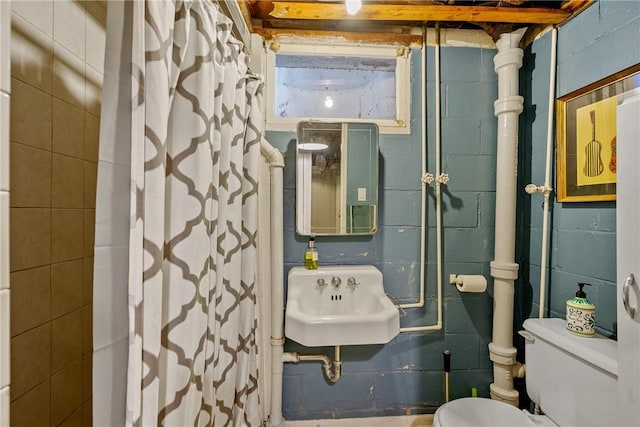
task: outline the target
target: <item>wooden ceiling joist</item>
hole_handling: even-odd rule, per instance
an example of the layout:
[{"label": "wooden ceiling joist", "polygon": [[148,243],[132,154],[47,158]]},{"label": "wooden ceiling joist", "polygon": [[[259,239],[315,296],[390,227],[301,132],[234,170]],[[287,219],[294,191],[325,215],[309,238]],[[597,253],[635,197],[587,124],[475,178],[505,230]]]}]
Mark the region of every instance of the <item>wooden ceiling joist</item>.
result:
[{"label": "wooden ceiling joist", "polygon": [[307,20],[328,19],[342,21],[394,21],[453,22],[458,21],[478,23],[490,23],[495,22],[519,24],[560,24],[571,16],[571,12],[566,10],[547,8],[496,7],[476,6],[437,5],[377,4],[364,4],[356,15],[349,15],[346,11],[344,4],[320,2],[260,1],[253,4],[253,18],[265,20],[276,19],[290,19]]},{"label": "wooden ceiling joist", "polygon": [[264,28],[256,28],[255,32],[262,36],[266,40],[270,40],[282,36],[290,36],[316,38],[329,38],[340,39],[352,42],[359,43],[398,44],[405,46],[421,46],[423,37],[421,35],[387,32],[356,32],[338,31],[312,30]]}]

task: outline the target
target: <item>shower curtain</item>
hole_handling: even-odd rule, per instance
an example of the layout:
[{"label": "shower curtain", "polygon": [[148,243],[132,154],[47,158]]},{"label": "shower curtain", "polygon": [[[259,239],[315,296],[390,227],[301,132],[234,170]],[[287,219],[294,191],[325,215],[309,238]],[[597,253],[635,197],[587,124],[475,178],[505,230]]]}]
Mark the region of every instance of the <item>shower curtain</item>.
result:
[{"label": "shower curtain", "polygon": [[[255,286],[257,218],[257,181],[261,139],[260,81],[249,73],[242,45],[231,35],[232,23],[212,1],[118,1],[113,12],[109,10],[98,189],[95,274],[107,273],[114,279],[97,278],[94,285],[94,331],[94,424],[117,423],[121,416],[130,426],[261,426],[258,391],[257,330]],[[120,323],[121,335],[125,302],[128,315],[126,355],[118,333],[104,334],[102,322]],[[114,414],[120,404],[99,401],[103,397],[123,400],[120,393],[126,383],[126,414]],[[107,236],[110,232],[122,235],[125,226],[129,236],[117,245]],[[102,391],[101,377],[106,377],[107,392]],[[112,361],[128,359],[126,367]],[[111,255],[100,257],[101,247]]]}]

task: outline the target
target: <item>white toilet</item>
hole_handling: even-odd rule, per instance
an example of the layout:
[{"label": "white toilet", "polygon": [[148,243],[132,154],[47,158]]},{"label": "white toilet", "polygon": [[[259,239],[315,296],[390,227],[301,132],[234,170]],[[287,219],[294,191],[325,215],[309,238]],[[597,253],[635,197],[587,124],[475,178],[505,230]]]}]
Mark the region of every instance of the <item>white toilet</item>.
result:
[{"label": "white toilet", "polygon": [[526,378],[527,392],[532,401],[536,403],[545,416],[534,415],[503,402],[481,398],[465,398],[452,401],[441,406],[434,415],[433,427],[476,427],[555,426],[616,426],[617,400],[617,342],[604,337],[585,338],[570,334],[563,319],[545,319],[529,319],[524,322],[525,331],[520,334],[526,337],[525,349],[526,359]]}]

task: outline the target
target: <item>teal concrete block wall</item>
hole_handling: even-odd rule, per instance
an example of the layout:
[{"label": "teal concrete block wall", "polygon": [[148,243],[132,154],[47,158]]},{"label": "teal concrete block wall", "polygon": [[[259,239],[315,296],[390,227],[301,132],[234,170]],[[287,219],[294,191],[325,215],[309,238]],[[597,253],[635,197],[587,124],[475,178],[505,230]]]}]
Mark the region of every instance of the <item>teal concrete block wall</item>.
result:
[{"label": "teal concrete block wall", "polygon": [[[449,185],[443,189],[444,259],[444,327],[442,331],[400,335],[386,345],[342,347],[342,379],[335,385],[326,383],[319,363],[285,364],[283,413],[286,419],[315,419],[432,413],[443,401],[442,351],[449,348],[452,352],[451,397],[456,398],[470,395],[472,387],[477,387],[481,396],[488,396],[492,375],[487,346],[491,338],[492,282],[486,294],[461,294],[446,281],[449,274],[482,274],[490,280],[488,263],[493,256],[496,122],[492,112],[497,89],[492,59],[496,51],[470,48],[443,48],[441,58],[442,70],[442,169],[452,177]],[[386,291],[400,303],[415,302],[419,294],[420,258],[421,101],[420,51],[414,49],[412,59],[412,110],[410,135],[380,135],[379,230],[373,237],[316,237],[321,264],[373,264],[383,272]],[[267,139],[285,154],[284,231],[285,275],[292,266],[301,265],[307,240],[295,233],[295,133],[267,132]],[[434,191],[432,185],[428,190],[426,286],[426,308],[409,310],[401,320],[402,327],[436,323],[437,305]],[[434,144],[434,48],[427,49],[427,90],[428,170],[435,173]],[[284,350],[308,353],[322,351],[332,357],[333,348],[306,348],[288,340]]]},{"label": "teal concrete block wall", "polygon": [[[616,247],[615,202],[573,203],[554,203],[552,207],[548,270],[547,314],[552,317],[565,317],[565,301],[574,295],[577,281],[591,283],[592,287],[587,289],[588,298],[597,305],[597,326],[599,332],[612,337],[616,336]],[[603,0],[597,2],[560,29],[558,33],[557,78],[557,97],[561,96],[640,62],[640,2]],[[531,182],[541,185],[544,181],[544,173],[548,104],[549,60],[552,34],[548,33],[527,48],[521,75],[521,84],[525,99],[525,110],[522,118],[520,151],[521,187]],[[520,234],[521,278],[518,289],[523,318],[538,316],[540,299],[539,293],[542,227],[542,195],[529,196],[520,192]]]}]

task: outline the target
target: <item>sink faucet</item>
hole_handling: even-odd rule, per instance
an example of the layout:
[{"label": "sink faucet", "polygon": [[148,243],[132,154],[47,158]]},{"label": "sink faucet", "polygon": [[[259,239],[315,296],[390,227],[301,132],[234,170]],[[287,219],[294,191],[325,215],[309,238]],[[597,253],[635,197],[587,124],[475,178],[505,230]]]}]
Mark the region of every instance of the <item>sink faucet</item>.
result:
[{"label": "sink faucet", "polygon": [[337,289],[341,284],[342,282],[340,278],[336,276],[333,276],[331,282],[333,287]]},{"label": "sink faucet", "polygon": [[324,278],[321,278],[317,279],[317,286],[320,286],[318,287],[323,288],[327,286],[328,284],[325,280]]},{"label": "sink faucet", "polygon": [[347,285],[353,287],[355,287],[359,285],[361,283],[357,282],[357,281],[355,277],[349,277],[347,281]]}]

